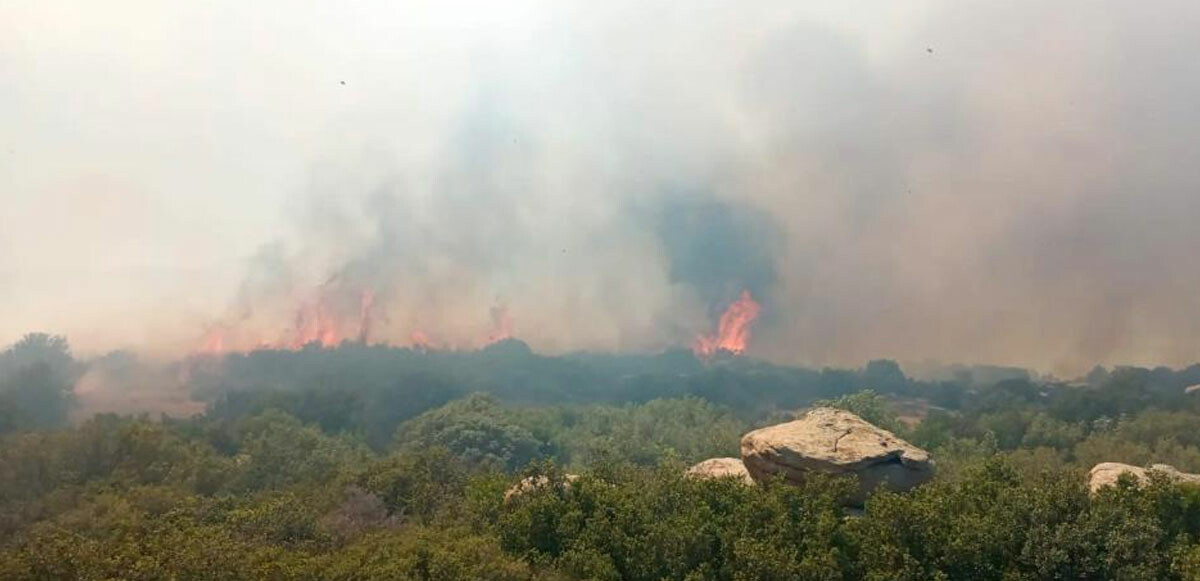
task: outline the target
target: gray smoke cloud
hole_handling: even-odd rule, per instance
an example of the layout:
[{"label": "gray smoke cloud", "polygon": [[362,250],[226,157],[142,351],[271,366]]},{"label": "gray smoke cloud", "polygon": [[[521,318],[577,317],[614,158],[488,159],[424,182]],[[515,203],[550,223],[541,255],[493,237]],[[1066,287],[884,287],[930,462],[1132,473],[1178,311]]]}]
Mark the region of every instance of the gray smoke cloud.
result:
[{"label": "gray smoke cloud", "polygon": [[[371,289],[372,336],[402,343],[417,329],[447,343],[468,344],[491,332],[493,307],[505,307],[515,334],[541,350],[641,350],[688,344],[742,288],[765,305],[749,353],[786,363],[855,365],[874,357],[1014,364],[1071,375],[1097,363],[1184,364],[1200,358],[1200,275],[1187,261],[1200,245],[1200,176],[1190,165],[1200,146],[1199,7],[1181,0],[1146,8],[1115,2],[920,3],[853,7],[783,3],[517,3],[500,8],[440,3],[365,4],[351,8],[238,5],[238,24],[216,17],[220,10],[165,4],[130,9],[87,7],[79,22],[33,4],[4,8],[0,135],[14,153],[1,165],[10,211],[0,216],[0,297],[20,312],[0,327],[6,338],[47,324],[90,346],[168,342],[186,350],[205,324],[245,325],[269,339],[290,332],[298,306],[324,292],[338,315],[352,321]],[[52,207],[65,209],[46,232]]]}]

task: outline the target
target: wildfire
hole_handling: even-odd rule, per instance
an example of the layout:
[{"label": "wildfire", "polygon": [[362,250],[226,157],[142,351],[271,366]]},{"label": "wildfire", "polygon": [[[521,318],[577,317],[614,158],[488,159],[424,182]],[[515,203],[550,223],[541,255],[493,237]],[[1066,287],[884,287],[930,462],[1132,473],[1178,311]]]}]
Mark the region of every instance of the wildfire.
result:
[{"label": "wildfire", "polygon": [[410,344],[414,349],[429,350],[435,347],[429,337],[420,329],[414,329],[410,335]]},{"label": "wildfire", "polygon": [[214,325],[207,330],[197,351],[201,354],[210,355],[222,354],[225,350],[225,328],[220,325]]},{"label": "wildfire", "polygon": [[329,307],[322,298],[316,301],[307,303],[298,308],[295,318],[295,331],[291,343],[292,349],[298,349],[311,343],[318,343],[324,347],[331,347],[338,344],[340,337],[336,318],[332,314]]},{"label": "wildfire", "polygon": [[757,317],[761,307],[752,297],[748,290],[744,290],[739,299],[733,302],[720,317],[717,331],[715,335],[699,335],[693,345],[693,351],[698,358],[709,359],[718,352],[723,351],[738,355],[745,351],[750,335],[750,328]]},{"label": "wildfire", "polygon": [[[216,322],[207,327],[195,351],[196,355],[213,356],[257,350],[297,350],[314,345],[323,348],[334,348],[348,340],[364,345],[388,343],[387,339],[378,336],[388,334],[386,315],[373,288],[347,284],[337,276],[317,287],[307,298],[301,298],[292,315],[291,324],[267,334],[270,338],[264,340],[261,331],[262,320],[256,322],[248,315]],[[513,319],[506,305],[497,304],[489,310],[490,319],[486,332],[458,343],[435,339],[419,326],[412,327],[406,344],[416,350],[475,349],[512,337]]]}]

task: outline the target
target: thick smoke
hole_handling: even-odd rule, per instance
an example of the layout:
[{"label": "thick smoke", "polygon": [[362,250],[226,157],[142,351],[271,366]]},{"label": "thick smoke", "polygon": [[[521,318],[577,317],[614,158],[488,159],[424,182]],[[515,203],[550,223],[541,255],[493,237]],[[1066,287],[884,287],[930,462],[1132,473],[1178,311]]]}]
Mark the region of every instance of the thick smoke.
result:
[{"label": "thick smoke", "polygon": [[[215,131],[247,159],[279,164],[276,154],[240,144],[261,132],[306,170],[272,184],[286,194],[283,228],[263,217],[234,239],[246,250],[262,244],[225,313],[210,309],[209,325],[252,329],[253,340],[276,341],[294,331],[302,305],[323,300],[350,338],[359,337],[365,292],[371,292],[369,338],[405,344],[419,330],[437,344],[474,346],[494,331],[493,313],[505,309],[514,334],[542,350],[642,350],[689,344],[743,288],[765,305],[748,353],[782,362],[855,365],[874,357],[1011,364],[1075,374],[1097,363],[1182,364],[1196,360],[1200,331],[1200,275],[1187,261],[1200,245],[1200,176],[1190,166],[1200,147],[1200,60],[1200,8],[1181,0],[1151,10],[1118,2],[1020,2],[985,5],[927,1],[916,8],[803,9],[793,4],[524,3],[501,11],[412,5],[404,14],[364,8],[335,16],[299,8],[247,10],[247,22],[286,22],[287,35],[270,26],[218,30],[234,51],[205,53],[216,79],[237,81],[217,97],[239,120]],[[224,117],[194,118],[180,108],[126,121],[165,142]],[[13,291],[19,312],[101,320],[75,306],[89,297]],[[165,166],[164,197],[194,176],[242,164]],[[185,346],[187,323],[157,296],[151,318]],[[222,215],[262,215],[262,201],[249,208],[218,199],[206,211]],[[21,201],[4,243],[22,240],[22,215],[42,207]],[[25,163],[6,172],[21,187],[41,184]],[[119,62],[151,51],[119,44],[105,52]],[[161,163],[157,149],[130,156],[124,168]],[[74,149],[56,167],[86,167]],[[31,270],[0,278],[20,290]],[[28,135],[46,129],[32,120],[12,125]],[[39,55],[32,38],[12,61]],[[10,98],[6,115],[21,116],[23,98]],[[81,103],[38,100],[74,113]],[[103,96],[124,95],[94,78]],[[218,297],[221,285],[190,286]],[[21,75],[10,86],[39,86]],[[83,143],[106,143],[85,132]]]},{"label": "thick smoke", "polygon": [[657,233],[668,260],[668,277],[671,282],[690,286],[710,306],[723,309],[726,304],[744,290],[763,297],[776,281],[776,251],[784,241],[774,221],[764,212],[755,208],[710,199],[697,195],[682,195],[663,201],[657,226]]}]

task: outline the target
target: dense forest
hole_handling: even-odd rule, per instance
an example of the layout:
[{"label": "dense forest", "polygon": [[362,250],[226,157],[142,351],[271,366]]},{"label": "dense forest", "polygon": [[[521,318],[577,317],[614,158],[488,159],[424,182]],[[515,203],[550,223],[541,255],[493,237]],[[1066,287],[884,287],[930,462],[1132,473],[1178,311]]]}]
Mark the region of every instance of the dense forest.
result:
[{"label": "dense forest", "polygon": [[[1128,478],[1090,495],[1086,473],[1097,462],[1162,463],[1200,473],[1200,404],[1186,388],[1200,382],[1200,365],[1185,369],[1097,368],[1080,381],[1060,382],[1016,369],[958,366],[939,381],[914,381],[894,362],[879,359],[859,369],[801,369],[728,355],[704,363],[685,350],[652,355],[539,355],[512,339],[475,352],[439,352],[354,344],[187,359],[167,372],[207,406],[204,413],[189,417],[101,414],[71,423],[75,385],[86,372],[132,378],[144,364],[128,353],[76,360],[64,338],[33,334],[0,353],[0,577],[17,579],[719,579],[1200,579],[1200,491],[1156,477],[1146,486]],[[860,511],[846,511],[838,501],[854,483],[817,475],[798,486],[776,481],[748,487],[733,479],[684,478],[685,468],[703,459],[737,455],[740,436],[753,428],[783,421],[817,402],[847,409],[931,452],[938,466],[935,480],[909,493],[877,491]],[[546,482],[506,501],[505,491],[528,476]]]}]

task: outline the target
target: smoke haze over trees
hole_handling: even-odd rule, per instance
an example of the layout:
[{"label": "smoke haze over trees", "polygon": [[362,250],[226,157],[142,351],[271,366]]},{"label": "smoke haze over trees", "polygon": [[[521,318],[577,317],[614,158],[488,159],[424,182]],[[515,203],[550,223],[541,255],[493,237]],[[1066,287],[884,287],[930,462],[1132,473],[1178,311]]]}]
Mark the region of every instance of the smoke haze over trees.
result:
[{"label": "smoke haze over trees", "polygon": [[81,4],[71,18],[42,3],[9,4],[0,16],[3,55],[0,136],[0,299],[6,307],[0,337],[10,343],[33,327],[65,334],[89,354],[125,346],[177,355],[195,348],[214,325],[236,325],[275,340],[306,302],[322,299],[348,318],[360,308],[364,289],[373,291],[373,336],[403,345],[417,329],[434,341],[468,346],[488,333],[490,308],[505,306],[515,333],[541,352],[658,350],[689,344],[745,285],[764,306],[749,352],[779,363],[854,365],[875,357],[1020,365],[1073,376],[1096,364],[1188,364],[1200,339],[1200,274],[1185,266],[1198,239],[1195,113],[1199,10],[1183,1],[1147,11],[1117,2],[885,5],[862,9],[769,2],[739,7],[717,4],[521,2],[504,9],[419,2],[342,7],[239,5],[237,23],[221,17],[220,3],[189,7],[145,6],[130,13]]},{"label": "smoke haze over trees", "polygon": [[[1146,6],[1112,0],[882,3],[374,0],[348,3],[39,0],[0,3],[0,579],[455,579],[1200,580],[1200,271],[1190,263],[1200,245],[1200,3],[1169,0]],[[812,428],[840,456],[872,448],[846,466],[758,461],[800,448],[742,439],[748,432],[796,434],[813,406],[872,436]],[[911,486],[870,489],[870,474],[911,474]],[[1102,488],[1088,475],[1101,463],[1124,475]],[[700,464],[743,477],[707,479]]]},{"label": "smoke haze over trees", "polygon": [[[77,361],[62,338],[31,333],[0,356],[0,573],[16,579],[129,577],[244,578],[592,579],[739,578],[910,579],[1200,578],[1200,490],[1158,479],[1142,487],[1130,478],[1090,495],[1083,472],[1097,462],[1170,463],[1186,471],[1200,471],[1199,396],[1184,389],[1200,382],[1200,364],[1184,369],[1094,368],[1084,385],[1041,380],[1020,369],[958,366],[940,371],[952,380],[917,381],[891,360],[875,360],[858,369],[787,368],[727,353],[704,361],[685,348],[654,355],[577,354],[545,357],[512,338],[469,353],[355,344],[198,357],[179,363],[177,379],[208,405],[194,417],[93,415],[72,427],[62,425],[74,401],[70,377],[100,373],[115,382],[141,365],[127,353]],[[911,493],[876,492],[857,516],[845,516],[838,502],[856,487],[844,479],[813,477],[798,485],[684,478],[683,468],[705,458],[735,455],[741,435],[755,427],[783,421],[810,404],[844,408],[931,451],[939,464],[935,480]],[[549,481],[509,500],[505,490],[527,477]]]}]

